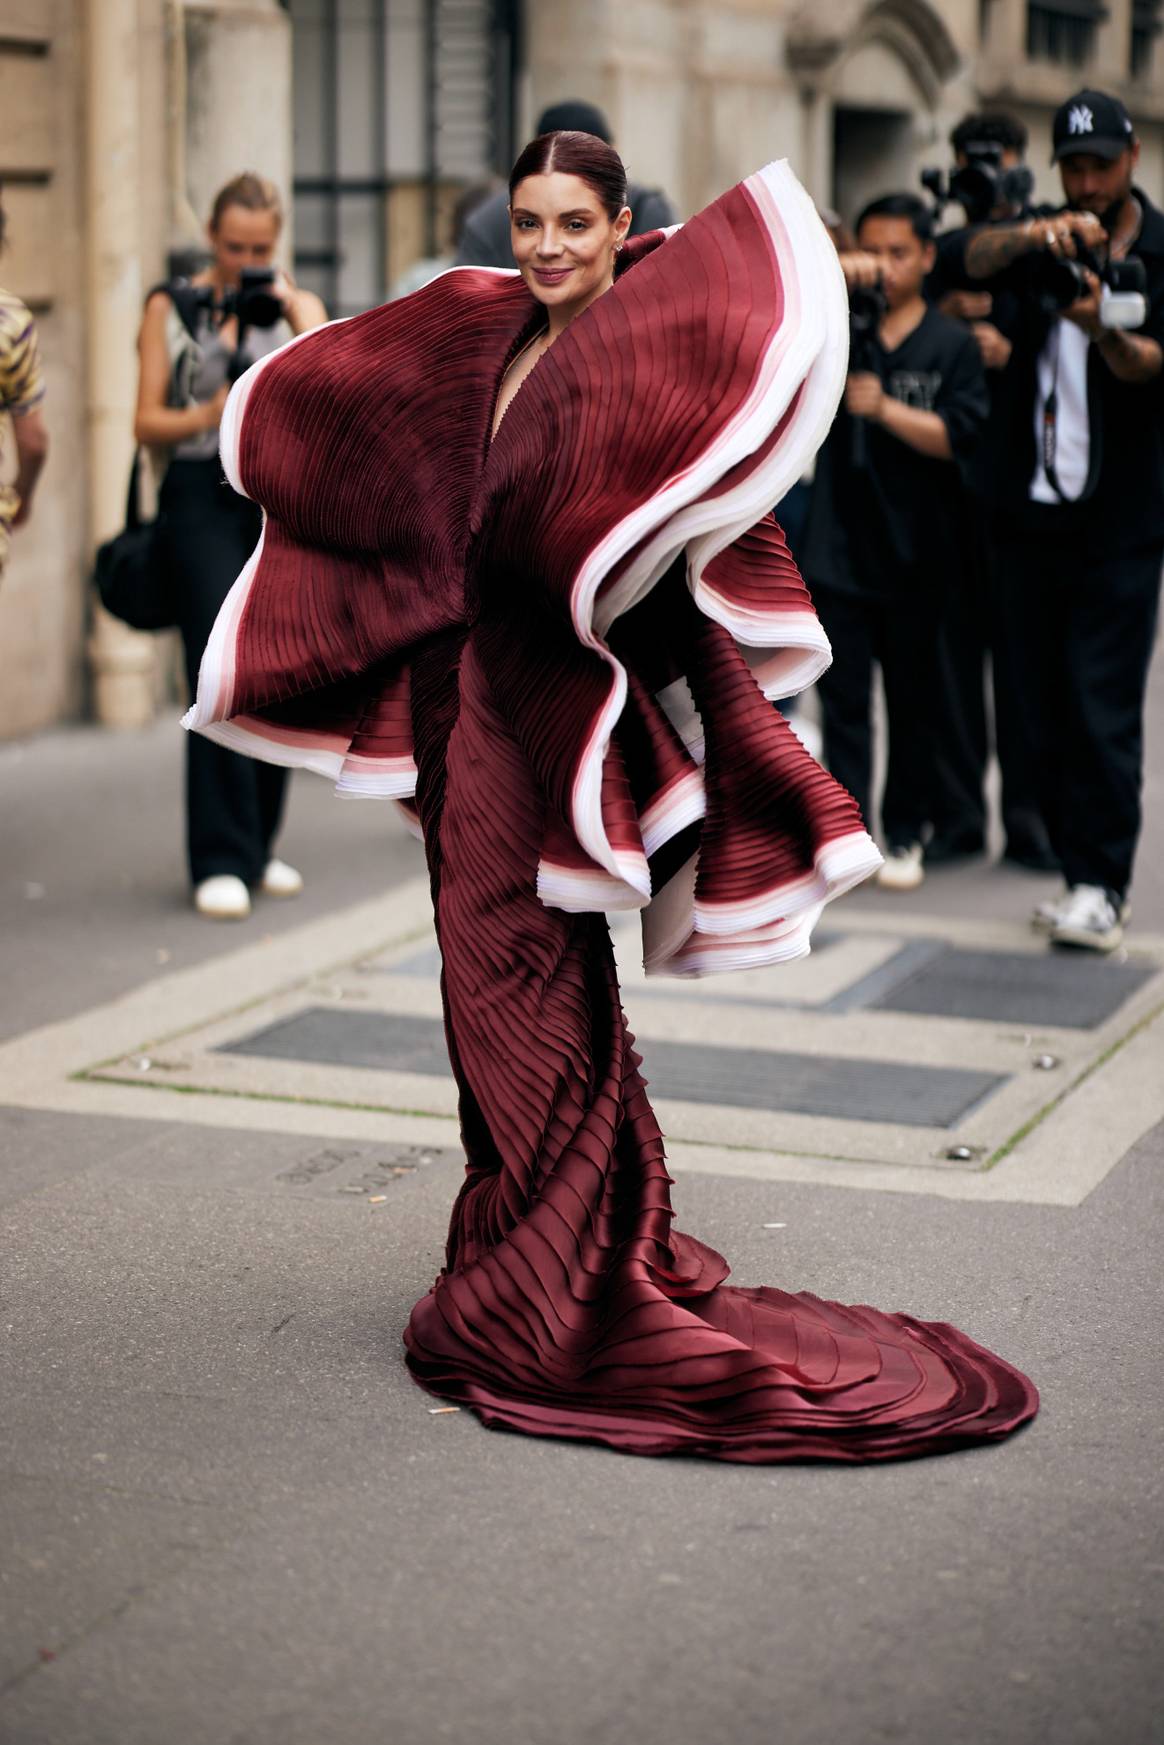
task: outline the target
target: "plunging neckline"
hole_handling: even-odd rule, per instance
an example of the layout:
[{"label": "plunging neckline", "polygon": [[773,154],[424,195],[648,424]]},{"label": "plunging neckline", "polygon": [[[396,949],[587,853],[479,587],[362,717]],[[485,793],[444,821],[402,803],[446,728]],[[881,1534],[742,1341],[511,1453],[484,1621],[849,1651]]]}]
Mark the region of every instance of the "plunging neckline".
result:
[{"label": "plunging neckline", "polygon": [[549,328],[540,328],[520,345],[506,361],[501,371],[491,403],[487,434],[486,455],[490,452],[508,415],[541,362],[552,347],[553,340],[535,361],[513,394],[500,417],[498,419],[498,404],[509,373],[524,354]]}]

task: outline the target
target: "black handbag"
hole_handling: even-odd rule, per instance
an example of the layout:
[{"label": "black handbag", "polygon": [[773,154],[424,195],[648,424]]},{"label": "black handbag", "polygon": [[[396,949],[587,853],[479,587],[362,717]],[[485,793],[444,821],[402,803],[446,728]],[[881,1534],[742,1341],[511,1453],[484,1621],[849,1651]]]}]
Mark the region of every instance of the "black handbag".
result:
[{"label": "black handbag", "polygon": [[163,561],[160,518],[143,522],[139,502],[140,449],[135,455],[130,475],[124,530],[98,548],[93,577],[104,609],[133,628],[142,631],[168,630],[177,623],[177,605],[170,564]]}]

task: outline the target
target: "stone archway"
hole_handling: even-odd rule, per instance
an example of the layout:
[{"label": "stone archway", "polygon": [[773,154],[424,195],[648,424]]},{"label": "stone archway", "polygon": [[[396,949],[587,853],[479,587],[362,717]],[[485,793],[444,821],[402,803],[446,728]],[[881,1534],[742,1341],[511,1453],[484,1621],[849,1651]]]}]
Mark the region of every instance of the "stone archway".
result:
[{"label": "stone archway", "polygon": [[826,10],[814,3],[805,4],[793,17],[788,27],[786,52],[789,68],[815,86],[823,83],[839,64],[868,44],[881,43],[892,52],[910,74],[930,107],[936,103],[943,85],[953,76],[961,62],[961,54],[944,20],[929,0],[841,0]]},{"label": "stone archway", "polygon": [[827,9],[807,3],[794,17],[788,30],[786,54],[789,68],[798,78],[812,129],[808,153],[814,187],[849,217],[875,194],[913,186],[920,144],[918,118],[934,114],[943,88],[960,66],[962,56],[945,22],[929,0],[840,0]]}]

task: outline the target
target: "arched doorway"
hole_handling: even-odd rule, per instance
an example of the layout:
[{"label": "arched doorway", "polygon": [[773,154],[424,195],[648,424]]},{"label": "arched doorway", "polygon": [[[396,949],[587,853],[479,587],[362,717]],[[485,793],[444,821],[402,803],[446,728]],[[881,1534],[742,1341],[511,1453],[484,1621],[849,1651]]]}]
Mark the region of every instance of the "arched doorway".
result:
[{"label": "arched doorway", "polygon": [[843,0],[822,19],[819,8],[802,13],[789,34],[788,58],[816,107],[824,109],[819,147],[828,154],[828,163],[816,165],[816,184],[829,189],[831,202],[849,222],[866,202],[882,193],[914,187],[918,164],[929,144],[930,122],[942,89],[961,63],[957,47],[939,13],[925,0]]}]

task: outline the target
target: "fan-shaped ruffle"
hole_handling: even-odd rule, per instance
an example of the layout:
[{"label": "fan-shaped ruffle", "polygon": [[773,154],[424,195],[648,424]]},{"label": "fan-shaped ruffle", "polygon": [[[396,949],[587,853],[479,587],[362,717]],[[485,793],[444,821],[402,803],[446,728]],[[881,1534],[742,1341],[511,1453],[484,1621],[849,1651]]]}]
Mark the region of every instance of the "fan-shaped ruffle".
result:
[{"label": "fan-shaped ruffle", "polygon": [[[408,301],[308,335],[254,366],[233,391],[223,429],[223,461],[231,481],[265,506],[264,538],[219,617],[188,724],[238,749],[332,775],[342,793],[406,798],[415,788],[405,670],[410,649],[467,618],[504,714],[527,751],[549,804],[536,888],[545,903],[570,910],[643,908],[647,968],[685,973],[778,960],[804,952],[820,904],[868,875],[880,860],[853,805],[802,751],[769,701],[812,684],[830,660],[828,644],[780,531],[767,510],[802,473],[834,413],[845,370],[844,281],[813,207],[784,165],[770,165],[669,238],[639,240],[630,271],[538,362],[489,448],[488,427],[501,370],[531,320],[531,301],[516,275],[454,270]],[[679,586],[717,636],[705,645],[687,624],[684,658],[700,665],[698,686],[673,647],[664,671],[618,628],[657,592],[677,611]],[[724,748],[746,721],[747,765],[703,757],[709,729]],[[673,626],[655,615],[653,637],[673,646]]]}]

